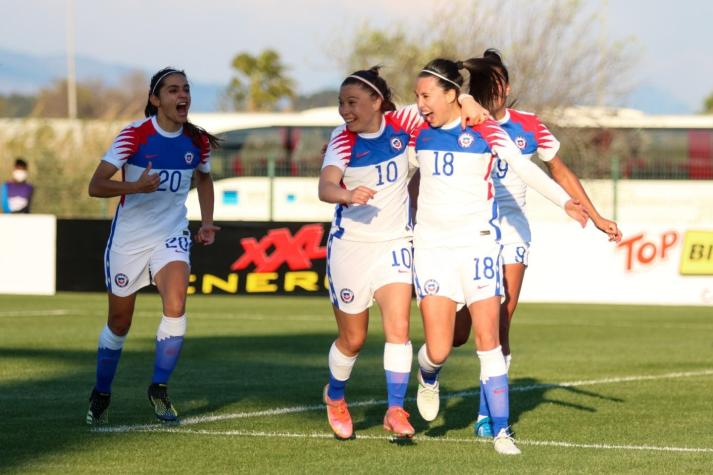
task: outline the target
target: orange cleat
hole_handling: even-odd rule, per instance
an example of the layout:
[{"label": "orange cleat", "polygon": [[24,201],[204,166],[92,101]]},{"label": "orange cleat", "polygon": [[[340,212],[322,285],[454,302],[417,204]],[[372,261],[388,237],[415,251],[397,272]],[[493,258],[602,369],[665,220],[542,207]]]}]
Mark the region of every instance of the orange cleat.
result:
[{"label": "orange cleat", "polygon": [[338,400],[332,400],[329,398],[327,393],[329,384],[324,387],[323,399],[327,410],[328,421],[335,435],[339,439],[350,439],[353,435],[353,425],[346,401],[344,399]]},{"label": "orange cleat", "polygon": [[402,407],[396,406],[391,406],[387,411],[384,418],[384,424],[383,422],[384,429],[392,433],[395,437],[410,438],[416,433],[413,427],[409,422],[409,414]]}]

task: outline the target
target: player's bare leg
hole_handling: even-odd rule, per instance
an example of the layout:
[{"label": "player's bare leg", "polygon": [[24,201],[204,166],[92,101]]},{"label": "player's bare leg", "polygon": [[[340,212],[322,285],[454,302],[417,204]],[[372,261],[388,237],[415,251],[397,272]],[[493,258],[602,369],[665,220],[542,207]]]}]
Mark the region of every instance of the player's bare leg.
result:
[{"label": "player's bare leg", "polygon": [[456,303],[450,299],[442,296],[429,295],[423,298],[420,303],[420,307],[423,321],[426,343],[418,352],[419,369],[418,376],[419,386],[417,394],[417,407],[424,420],[431,421],[437,417],[440,405],[438,375],[440,369],[448,357],[452,348]]},{"label": "player's bare leg", "polygon": [[480,389],[485,398],[492,423],[495,450],[502,454],[519,454],[520,450],[516,446],[509,430],[509,385],[506,365],[499,340],[500,296],[495,296],[471,304],[469,308],[473,321],[474,334],[478,357],[481,364]]},{"label": "player's bare leg", "polygon": [[404,409],[404,400],[408,384],[413,356],[412,346],[409,337],[410,312],[412,288],[411,284],[395,283],[383,286],[375,292],[374,297],[381,310],[385,338],[384,361],[388,398],[388,408],[384,418],[384,428],[396,436],[409,438],[413,436],[415,431],[408,419],[409,415]]},{"label": "player's bare leg", "polygon": [[511,353],[509,335],[512,319],[518,303],[526,268],[525,264],[516,263],[503,266],[503,275],[505,294],[505,300],[501,306],[500,321],[500,340],[503,352],[509,367],[509,357]]},{"label": "player's bare leg", "polygon": [[331,346],[329,354],[329,368],[330,374],[329,383],[325,386],[323,396],[327,411],[328,421],[336,437],[340,439],[350,439],[353,435],[353,424],[345,398],[345,391],[348,380],[359,353],[366,339],[368,328],[368,310],[355,314],[349,314],[340,310],[335,306],[333,308],[338,328],[338,336]]},{"label": "player's bare leg", "polygon": [[125,297],[121,297],[108,293],[109,310],[108,311],[107,324],[100,335],[97,353],[97,361],[96,380],[89,399],[89,407],[86,417],[87,424],[96,425],[108,423],[108,409],[111,398],[111,387],[116,371],[125,339],[131,325],[135,305],[136,293]]},{"label": "player's bare leg", "polygon": [[185,313],[185,306],[190,269],[188,263],[181,261],[175,261],[168,263],[159,270],[154,279],[162,300],[163,308],[163,316],[157,331],[156,344],[156,354],[152,382],[147,391],[149,400],[154,410],[155,415],[161,422],[173,422],[178,419],[178,415],[167,394],[167,387],[168,381],[177,364],[183,343],[187,324]]}]

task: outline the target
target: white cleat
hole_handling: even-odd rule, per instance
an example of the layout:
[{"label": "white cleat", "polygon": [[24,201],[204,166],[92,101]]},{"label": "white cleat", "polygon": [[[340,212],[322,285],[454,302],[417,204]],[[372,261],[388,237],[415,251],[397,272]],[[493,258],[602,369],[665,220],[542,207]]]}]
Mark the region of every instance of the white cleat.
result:
[{"label": "white cleat", "polygon": [[497,436],[494,439],[494,447],[497,453],[507,455],[517,455],[521,454],[521,450],[516,446],[513,438],[506,429],[501,429]]},{"label": "white cleat", "polygon": [[423,378],[419,369],[417,372],[418,385],[417,396],[417,407],[422,418],[428,422],[435,420],[438,415],[440,405],[439,390],[439,382],[437,381],[433,384],[429,384],[423,381]]}]

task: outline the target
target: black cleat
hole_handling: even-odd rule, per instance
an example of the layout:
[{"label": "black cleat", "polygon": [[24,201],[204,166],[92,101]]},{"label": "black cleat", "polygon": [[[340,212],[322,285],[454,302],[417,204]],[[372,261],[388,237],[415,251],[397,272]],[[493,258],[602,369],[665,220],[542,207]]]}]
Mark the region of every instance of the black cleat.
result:
[{"label": "black cleat", "polygon": [[93,426],[107,424],[108,422],[108,409],[111,397],[110,393],[100,393],[94,387],[89,399],[89,408],[86,417],[86,423]]},{"label": "black cleat", "polygon": [[178,416],[177,412],[169,400],[167,393],[167,385],[154,383],[148,387],[148,398],[154,410],[155,416],[162,422],[178,422]]}]

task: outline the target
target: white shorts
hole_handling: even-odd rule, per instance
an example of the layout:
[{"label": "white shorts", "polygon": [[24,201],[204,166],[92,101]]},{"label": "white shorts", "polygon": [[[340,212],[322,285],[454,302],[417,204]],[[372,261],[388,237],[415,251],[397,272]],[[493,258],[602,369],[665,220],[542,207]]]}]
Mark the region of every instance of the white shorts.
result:
[{"label": "white shorts", "polygon": [[327,273],[331,302],[341,311],[351,314],[361,313],[373,304],[375,291],[388,284],[399,283],[412,284],[412,246],[411,239],[407,238],[383,242],[364,242],[343,240],[330,236],[327,247]]},{"label": "white shorts", "polygon": [[424,298],[430,295],[436,295],[448,298],[460,305],[466,305],[495,296],[502,296],[502,260],[500,254],[501,246],[495,242],[489,241],[474,246],[453,248],[423,248],[414,250],[414,281],[417,295],[419,302]]},{"label": "white shorts", "polygon": [[503,265],[520,264],[528,265],[530,244],[526,242],[521,242],[515,243],[504,244],[501,255],[503,260]]},{"label": "white shorts", "polygon": [[167,264],[175,261],[186,262],[190,267],[190,251],[191,241],[190,234],[187,230],[169,238],[155,248],[133,254],[124,254],[113,251],[108,248],[105,254],[105,281],[108,291],[114,295],[124,297],[131,295],[149,284],[154,284],[154,276]]}]

